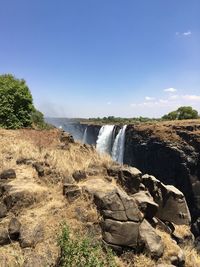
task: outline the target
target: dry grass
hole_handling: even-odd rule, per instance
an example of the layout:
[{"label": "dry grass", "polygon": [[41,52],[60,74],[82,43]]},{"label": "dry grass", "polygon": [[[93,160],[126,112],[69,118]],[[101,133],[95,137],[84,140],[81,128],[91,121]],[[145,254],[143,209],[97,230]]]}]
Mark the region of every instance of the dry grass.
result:
[{"label": "dry grass", "polygon": [[185,254],[186,264],[185,262],[185,267],[199,267],[200,265],[200,256],[194,248],[190,246],[185,246],[183,249],[183,250]]},{"label": "dry grass", "polygon": [[131,252],[127,252],[123,254],[120,262],[121,266],[122,267],[155,267],[156,265],[155,261],[150,258],[144,254],[135,254]]},{"label": "dry grass", "polygon": [[157,234],[161,237],[164,244],[164,253],[162,258],[162,262],[170,264],[170,263],[169,259],[173,256],[177,256],[180,250],[180,248],[176,243],[174,240],[172,240],[170,235],[169,234],[158,229],[156,229]]}]

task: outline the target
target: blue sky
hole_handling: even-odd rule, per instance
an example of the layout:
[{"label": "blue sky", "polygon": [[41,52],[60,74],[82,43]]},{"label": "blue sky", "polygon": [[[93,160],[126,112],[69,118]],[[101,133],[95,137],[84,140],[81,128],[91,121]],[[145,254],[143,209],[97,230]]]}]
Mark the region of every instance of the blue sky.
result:
[{"label": "blue sky", "polygon": [[16,77],[25,79],[32,93],[35,104],[46,116],[86,117],[105,116],[112,115],[126,117],[143,116],[158,117],[182,105],[191,105],[200,111],[200,0],[194,0],[104,0],[16,0],[0,0],[0,24],[1,30],[0,53],[0,73],[13,73]]}]

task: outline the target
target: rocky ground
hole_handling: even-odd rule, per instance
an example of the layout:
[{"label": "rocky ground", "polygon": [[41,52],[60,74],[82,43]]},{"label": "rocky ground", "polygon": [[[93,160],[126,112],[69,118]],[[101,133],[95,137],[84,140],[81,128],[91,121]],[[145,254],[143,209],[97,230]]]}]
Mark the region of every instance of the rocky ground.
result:
[{"label": "rocky ground", "polygon": [[100,157],[96,152],[94,147],[75,143],[72,137],[57,130],[46,131],[20,130],[15,131],[7,130],[0,130],[0,266],[4,267],[19,266],[27,267],[50,266],[59,266],[60,250],[57,242],[62,223],[66,222],[74,234],[78,232],[85,236],[92,236],[93,240],[102,242],[102,246],[110,246],[116,253],[115,260],[117,266],[125,267],[129,266],[138,267],[142,266],[151,267],[177,266],[196,267],[200,266],[200,257],[194,246],[194,238],[190,230],[191,217],[183,194],[176,187],[163,184],[153,176],[141,172],[134,167],[122,166],[116,164],[107,156]]}]

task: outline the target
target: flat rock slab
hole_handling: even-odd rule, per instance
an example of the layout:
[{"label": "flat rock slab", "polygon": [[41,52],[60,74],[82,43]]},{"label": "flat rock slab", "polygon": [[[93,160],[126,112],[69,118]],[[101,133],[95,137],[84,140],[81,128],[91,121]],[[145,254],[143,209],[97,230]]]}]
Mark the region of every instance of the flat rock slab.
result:
[{"label": "flat rock slab", "polygon": [[107,219],[103,222],[102,226],[103,232],[103,239],[106,243],[115,245],[135,248],[137,247],[139,230],[139,224],[141,223],[131,222],[122,222],[109,219]]}]

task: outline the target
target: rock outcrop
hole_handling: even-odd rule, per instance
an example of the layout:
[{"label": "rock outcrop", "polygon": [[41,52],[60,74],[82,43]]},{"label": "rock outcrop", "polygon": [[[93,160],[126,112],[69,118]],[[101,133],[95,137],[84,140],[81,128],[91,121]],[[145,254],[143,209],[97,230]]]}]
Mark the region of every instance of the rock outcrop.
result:
[{"label": "rock outcrop", "polygon": [[[126,131],[126,137],[124,159],[125,163],[138,168],[144,173],[150,174],[154,176],[162,182],[169,185],[172,185],[179,189],[184,195],[191,213],[193,224],[200,216],[200,205],[199,201],[200,197],[200,192],[199,188],[200,182],[200,124],[193,122],[173,123],[159,124],[157,125],[149,124],[138,126],[128,125]],[[195,226],[195,235],[200,229],[197,231],[197,226]]]}]

